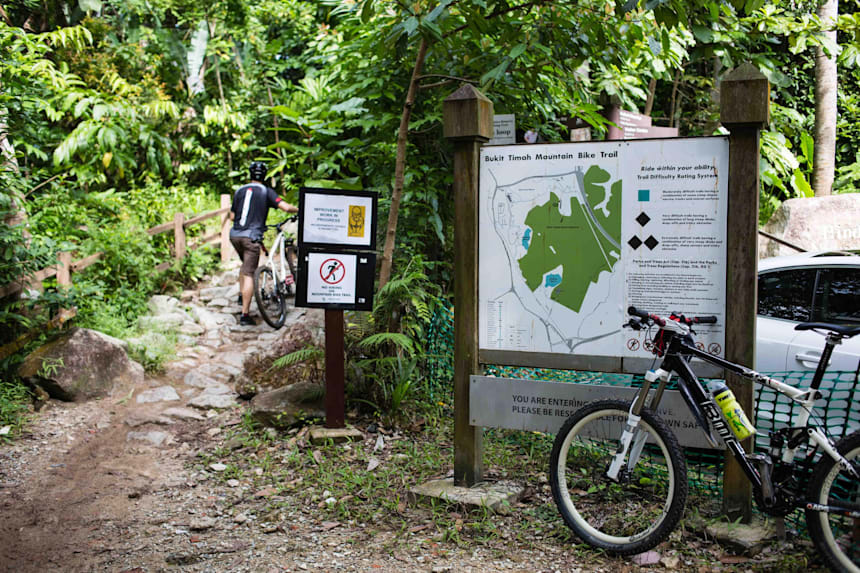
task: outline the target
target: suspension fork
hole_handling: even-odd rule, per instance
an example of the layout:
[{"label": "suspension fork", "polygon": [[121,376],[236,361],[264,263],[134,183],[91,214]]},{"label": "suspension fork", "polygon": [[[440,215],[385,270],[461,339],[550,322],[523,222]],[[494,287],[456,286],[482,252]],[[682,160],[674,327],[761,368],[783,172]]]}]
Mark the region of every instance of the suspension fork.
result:
[{"label": "suspension fork", "polygon": [[660,381],[649,406],[655,412],[671,375],[669,371],[660,368],[656,371],[648,371],[645,375],[645,381],[632,404],[620,439],[619,446],[607,471],[607,476],[611,479],[617,481],[619,473],[627,458],[626,471],[631,471],[636,466],[648,436],[647,432],[638,431],[638,425],[641,419],[641,413],[647,399],[651,386],[656,381]]}]

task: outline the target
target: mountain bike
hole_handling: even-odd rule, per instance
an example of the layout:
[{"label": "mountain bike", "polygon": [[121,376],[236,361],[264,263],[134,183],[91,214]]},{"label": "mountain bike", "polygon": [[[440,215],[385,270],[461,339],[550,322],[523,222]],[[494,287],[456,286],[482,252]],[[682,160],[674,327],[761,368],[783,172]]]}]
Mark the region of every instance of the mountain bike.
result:
[{"label": "mountain bike", "polygon": [[[713,428],[753,484],[755,503],[765,515],[784,516],[803,507],[811,539],[829,566],[836,570],[860,572],[860,430],[833,442],[813,410],[815,401],[823,396],[819,389],[834,347],[844,340],[860,334],[860,326],[813,322],[797,324],[796,330],[812,330],[825,335],[825,346],[809,389],[801,389],[713,355],[696,346],[693,325],[715,323],[716,317],[688,317],[676,312],[665,318],[629,307],[627,327],[645,331],[646,345],[662,361],[658,369],[649,371],[632,402],[605,400],[592,403],[575,412],[563,425],[555,439],[551,455],[550,476],[553,498],[566,524],[587,544],[620,555],[639,554],[657,545],[671,533],[683,514],[688,488],[685,457],[674,434],[656,412],[662,396],[671,378],[677,374],[677,387],[694,418],[713,447],[718,445]],[[694,357],[774,390],[800,407],[790,426],[771,432],[768,452],[747,455],[738,438],[755,432],[724,383],[714,380],[706,391],[689,364]]]},{"label": "mountain bike", "polygon": [[276,229],[277,233],[270,249],[266,249],[264,244],[261,245],[267,258],[266,263],[258,267],[254,274],[254,293],[258,308],[262,317],[271,327],[278,329],[284,324],[287,312],[287,297],[294,294],[297,254],[294,238],[285,234],[283,227],[286,223],[296,220],[296,217],[289,217],[283,221],[265,227]]}]

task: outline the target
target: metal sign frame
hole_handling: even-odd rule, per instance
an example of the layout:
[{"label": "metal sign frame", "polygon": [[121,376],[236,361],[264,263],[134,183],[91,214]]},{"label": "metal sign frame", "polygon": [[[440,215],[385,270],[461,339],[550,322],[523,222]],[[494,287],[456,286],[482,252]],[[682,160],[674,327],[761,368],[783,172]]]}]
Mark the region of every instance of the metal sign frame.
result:
[{"label": "metal sign frame", "polygon": [[[371,311],[373,306],[376,254],[348,249],[309,249],[303,247],[299,249],[297,285],[295,301],[295,307],[318,308],[332,310],[356,310]],[[352,303],[318,302],[308,302],[308,280],[310,270],[308,260],[310,255],[354,257],[356,262],[355,268],[356,274],[354,287],[355,299]]]},{"label": "metal sign frame", "polygon": [[[335,249],[366,251],[374,251],[376,248],[378,193],[370,191],[302,187],[299,191],[299,223],[297,235],[297,241],[299,248],[328,250]],[[306,209],[307,195],[320,195],[336,197],[353,197],[372,200],[370,218],[369,242],[365,244],[357,244],[330,242],[312,242],[304,241],[306,218]]]}]

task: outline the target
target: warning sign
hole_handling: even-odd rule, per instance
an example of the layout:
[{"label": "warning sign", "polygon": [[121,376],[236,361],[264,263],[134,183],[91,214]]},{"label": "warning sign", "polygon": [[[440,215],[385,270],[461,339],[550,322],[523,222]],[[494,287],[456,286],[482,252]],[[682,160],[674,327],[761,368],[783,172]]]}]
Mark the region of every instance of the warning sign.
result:
[{"label": "warning sign", "polygon": [[323,262],[320,268],[320,275],[325,283],[331,285],[340,283],[345,276],[345,266],[342,261],[332,258]]},{"label": "warning sign", "polygon": [[372,192],[301,188],[299,199],[299,246],[319,249],[342,248],[368,250],[375,250],[375,243],[377,194]]},{"label": "warning sign", "polygon": [[295,305],[301,307],[352,310],[372,310],[375,273],[375,254],[343,250],[311,251],[300,248]]},{"label": "warning sign", "polygon": [[307,303],[331,303],[354,304],[356,296],[356,261],[357,255],[339,255],[335,257],[320,253],[308,253],[308,259],[309,275],[308,280]]}]

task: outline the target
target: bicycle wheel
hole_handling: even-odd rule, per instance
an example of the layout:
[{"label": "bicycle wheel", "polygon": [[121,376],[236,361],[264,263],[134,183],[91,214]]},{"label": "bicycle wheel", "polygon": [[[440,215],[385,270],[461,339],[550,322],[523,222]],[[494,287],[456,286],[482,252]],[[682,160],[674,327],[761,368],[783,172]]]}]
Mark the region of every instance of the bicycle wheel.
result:
[{"label": "bicycle wheel", "polygon": [[294,247],[288,247],[286,250],[287,265],[289,270],[290,276],[289,278],[285,280],[286,290],[287,297],[295,294],[295,286],[297,273],[296,268],[297,253]]},{"label": "bicycle wheel", "polygon": [[[686,464],[676,438],[661,419],[648,409],[643,409],[636,436],[644,432],[647,438],[636,463],[632,468],[627,468],[629,457],[620,471],[617,482],[608,478],[606,474],[617,448],[631,404],[615,400],[606,400],[593,403],[579,410],[565,422],[555,439],[551,456],[550,478],[554,500],[566,524],[587,544],[620,555],[641,553],[655,546],[667,537],[677,524],[683,512],[688,490]],[[630,451],[636,441],[635,435]]]},{"label": "bicycle wheel", "polygon": [[[829,513],[806,509],[805,514],[811,537],[816,547],[830,567],[837,571],[860,572],[860,519],[834,513]],[[808,492],[808,499],[821,505],[836,505],[849,508],[855,511],[860,510],[860,481],[852,476],[847,469],[841,466],[828,456],[823,455],[812,476]],[[860,432],[856,432],[845,437],[836,444],[837,450],[853,467],[855,471],[860,471]]]},{"label": "bicycle wheel", "polygon": [[258,308],[264,320],[273,328],[278,329],[284,324],[286,317],[286,300],[276,284],[272,270],[268,267],[258,267],[254,274],[254,292]]}]

